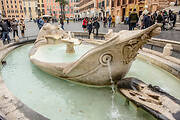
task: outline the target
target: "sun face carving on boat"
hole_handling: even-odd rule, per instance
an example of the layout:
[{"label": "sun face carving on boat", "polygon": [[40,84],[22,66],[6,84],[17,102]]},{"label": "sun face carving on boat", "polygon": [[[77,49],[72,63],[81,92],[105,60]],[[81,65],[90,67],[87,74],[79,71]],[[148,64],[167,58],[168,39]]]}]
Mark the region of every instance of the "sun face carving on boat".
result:
[{"label": "sun face carving on boat", "polygon": [[[110,64],[112,72],[112,79],[115,80],[120,77],[123,78],[129,70],[133,61],[137,55],[140,48],[154,35],[160,32],[160,25],[156,24],[148,28],[143,30],[127,31],[122,31],[115,33],[113,37],[108,39],[103,43],[99,45],[96,45],[92,48],[85,52],[78,57],[75,56],[80,52],[81,52],[89,46],[92,46],[91,42],[85,44],[80,42],[77,39],[73,38],[67,33],[61,29],[56,26],[52,26],[49,24],[40,31],[36,41],[30,53],[30,58],[31,62],[37,66],[42,70],[48,73],[57,77],[64,78],[68,80],[77,82],[90,85],[103,86],[110,85],[111,83],[109,76],[108,64]],[[42,53],[41,49],[47,47],[52,48],[55,46],[59,46],[59,49],[62,49],[62,50],[56,53],[55,52],[55,56],[59,54],[63,54],[63,57],[59,57],[59,61],[55,62],[51,62],[46,59],[50,58],[40,59],[39,53],[43,54]],[[82,49],[77,50],[71,49],[74,52],[69,52],[67,49],[63,51],[63,49],[67,46],[72,46],[76,45],[80,47],[87,46]],[[72,56],[76,58],[71,61],[67,61],[65,57]],[[95,39],[93,43],[98,43]]]}]

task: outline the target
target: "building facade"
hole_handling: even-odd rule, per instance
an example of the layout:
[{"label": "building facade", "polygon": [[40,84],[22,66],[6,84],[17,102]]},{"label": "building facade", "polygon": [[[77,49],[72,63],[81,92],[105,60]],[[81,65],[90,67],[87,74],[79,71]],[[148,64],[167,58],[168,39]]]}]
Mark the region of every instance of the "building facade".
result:
[{"label": "building facade", "polygon": [[45,14],[45,5],[47,4],[46,1],[47,0],[37,0],[37,4],[38,12],[38,16],[46,15]]},{"label": "building facade", "polygon": [[23,0],[24,9],[25,19],[32,19],[30,20],[35,19],[38,17],[38,13],[37,0]]},{"label": "building facade", "polygon": [[23,0],[1,0],[0,3],[0,8],[2,12],[2,17],[11,19],[14,18],[18,19],[18,20],[22,18],[24,18],[25,14],[24,16],[24,11],[23,7],[24,8],[23,4]]},{"label": "building facade", "polygon": [[[169,6],[170,4],[170,2],[174,2],[178,4],[178,5],[180,4],[180,0],[81,0],[75,2],[76,4],[75,10],[76,12],[76,16],[83,17],[91,17],[93,16],[102,17],[106,16],[107,17],[110,15],[115,15],[117,20],[119,21],[119,22],[124,20],[133,10],[134,9],[136,9],[137,12],[140,16],[144,10],[147,9],[148,11],[153,12],[157,10],[161,10]],[[146,5],[146,8],[145,7]]]},{"label": "building facade", "polygon": [[[57,1],[56,3],[55,0],[45,0],[46,2],[44,5],[45,10],[45,14],[55,16],[53,17],[59,18],[61,15],[61,10],[60,5]],[[68,0],[67,3],[68,3],[65,7],[65,11],[64,12],[66,17],[74,17],[74,8],[73,10],[74,6],[74,1],[72,0]]]}]

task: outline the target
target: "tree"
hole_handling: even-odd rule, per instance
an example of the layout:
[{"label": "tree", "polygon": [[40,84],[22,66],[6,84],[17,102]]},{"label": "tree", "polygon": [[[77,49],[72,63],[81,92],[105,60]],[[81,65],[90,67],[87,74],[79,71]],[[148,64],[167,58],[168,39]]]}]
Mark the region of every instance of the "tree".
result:
[{"label": "tree", "polygon": [[55,2],[59,2],[60,7],[61,11],[61,16],[64,20],[65,18],[65,11],[64,13],[65,9],[65,6],[69,3],[65,0],[55,0]]}]

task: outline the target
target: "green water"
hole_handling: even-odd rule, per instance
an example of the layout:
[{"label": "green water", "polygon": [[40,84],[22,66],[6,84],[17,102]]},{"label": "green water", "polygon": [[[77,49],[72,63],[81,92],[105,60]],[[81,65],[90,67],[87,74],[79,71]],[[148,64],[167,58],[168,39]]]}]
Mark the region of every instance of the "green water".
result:
[{"label": "green water", "polygon": [[75,46],[74,45],[75,53],[66,53],[66,44],[59,44],[57,45],[46,45],[39,48],[34,56],[37,59],[41,61],[48,62],[55,62],[53,63],[62,62],[73,62],[77,60],[78,59],[89,50],[95,47],[94,45],[89,45],[83,44]]},{"label": "green water", "polygon": [[[75,84],[62,80],[58,79],[43,72],[36,67],[30,63],[28,55],[32,45],[27,45],[17,49],[10,53],[6,59],[7,64],[2,70],[2,77],[10,91],[24,103],[34,110],[43,115],[53,120],[112,120],[110,115],[111,107],[111,98],[112,94],[110,88],[91,88]],[[154,85],[158,85],[160,86],[171,94],[179,98],[180,98],[180,94],[176,92],[180,90],[180,81],[168,73],[150,64],[144,62],[140,60],[136,60],[133,64],[128,76],[134,76],[141,79],[148,83],[152,83]],[[116,94],[114,103],[119,109],[120,116],[119,120],[154,120],[149,114],[141,111],[135,111],[132,107],[125,104],[125,99],[120,94]]]}]

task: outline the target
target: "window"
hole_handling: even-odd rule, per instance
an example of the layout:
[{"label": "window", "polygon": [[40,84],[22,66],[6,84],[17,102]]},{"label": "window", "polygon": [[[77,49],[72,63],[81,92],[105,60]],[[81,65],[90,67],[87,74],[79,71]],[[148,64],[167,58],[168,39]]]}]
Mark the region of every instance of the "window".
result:
[{"label": "window", "polygon": [[13,8],[13,5],[11,5],[11,8]]},{"label": "window", "polygon": [[19,17],[19,15],[16,15],[16,17]]},{"label": "window", "polygon": [[26,8],[24,6],[24,12],[26,16]]},{"label": "window", "polygon": [[17,8],[17,5],[15,5],[15,8]]},{"label": "window", "polygon": [[120,6],[120,0],[117,0],[117,6]]},{"label": "window", "polygon": [[14,10],[11,10],[11,13],[14,13]]},{"label": "window", "polygon": [[109,0],[106,1],[106,6],[109,6]]},{"label": "window", "polygon": [[129,4],[134,3],[134,0],[129,0]]}]

